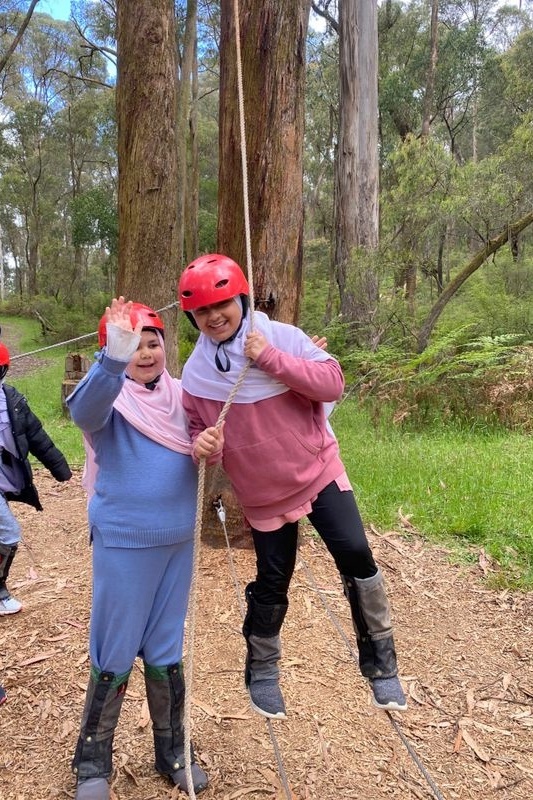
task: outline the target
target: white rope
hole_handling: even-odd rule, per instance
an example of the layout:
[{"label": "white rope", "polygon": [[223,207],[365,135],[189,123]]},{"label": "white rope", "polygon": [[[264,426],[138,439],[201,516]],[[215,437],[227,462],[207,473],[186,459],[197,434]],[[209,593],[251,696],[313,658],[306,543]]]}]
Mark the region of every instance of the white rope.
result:
[{"label": "white rope", "polygon": [[[185,662],[184,742],[185,770],[189,800],[196,800],[191,768],[191,716],[196,610],[197,582],[203,515],[205,475],[206,466],[204,458],[199,463],[199,478],[193,552],[193,568],[188,607],[187,632],[187,652]],[[254,326],[254,294],[249,211],[245,122],[244,111],[239,14],[238,0],[234,0],[233,6],[236,50],[239,117],[240,127],[242,175],[247,271],[249,289],[249,300],[252,330]],[[234,399],[244,380],[251,363],[248,359],[228,397],[215,426],[219,428],[225,418]]]},{"label": "white rope", "polygon": [[238,0],[234,0],[235,39],[236,45],[237,84],[241,151],[241,156],[243,191],[244,220],[245,224],[245,239],[247,270],[247,275],[249,286],[251,325],[253,330],[254,324],[254,289],[251,246],[251,233],[249,213],[248,174],[247,167],[246,134],[244,107],[244,98],[242,72],[242,63],[240,41],[240,29]]}]

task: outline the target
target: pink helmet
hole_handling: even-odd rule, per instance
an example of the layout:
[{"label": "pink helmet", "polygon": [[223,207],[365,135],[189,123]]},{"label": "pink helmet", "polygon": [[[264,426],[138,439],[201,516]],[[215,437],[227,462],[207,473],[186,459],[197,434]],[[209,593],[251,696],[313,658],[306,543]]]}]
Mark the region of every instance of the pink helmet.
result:
[{"label": "pink helmet", "polygon": [[197,308],[213,304],[239,296],[249,297],[249,286],[243,272],[237,263],[227,256],[219,254],[208,254],[199,257],[190,263],[182,274],[178,285],[178,296],[182,310],[191,311]]},{"label": "pink helmet", "polygon": [[[149,307],[143,304],[134,302],[131,309],[130,316],[132,326],[134,329],[140,320],[143,328],[148,328],[157,329],[164,337],[164,325],[161,319],[155,311]],[[98,342],[100,348],[104,347],[107,341],[106,318],[105,313],[101,318],[98,327]]]}]

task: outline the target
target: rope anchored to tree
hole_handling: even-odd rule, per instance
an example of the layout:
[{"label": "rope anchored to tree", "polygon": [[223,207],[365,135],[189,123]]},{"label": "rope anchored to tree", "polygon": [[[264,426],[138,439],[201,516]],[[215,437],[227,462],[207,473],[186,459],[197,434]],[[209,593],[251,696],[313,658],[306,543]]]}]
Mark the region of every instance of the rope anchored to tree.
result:
[{"label": "rope anchored to tree", "polygon": [[[192,578],[188,609],[187,648],[185,668],[185,697],[184,720],[185,754],[185,768],[188,792],[191,800],[195,800],[196,796],[193,783],[191,768],[191,716],[195,626],[197,581],[203,512],[206,462],[204,457],[199,465],[197,508],[194,537]],[[243,189],[247,274],[249,287],[251,324],[252,330],[254,326],[254,296],[248,190],[245,123],[240,38],[239,9],[238,0],[234,0],[233,7],[235,34],[239,117]],[[220,427],[225,419],[233,400],[243,383],[251,364],[248,359],[228,397],[215,426]],[[290,799],[290,794],[286,796]]]}]

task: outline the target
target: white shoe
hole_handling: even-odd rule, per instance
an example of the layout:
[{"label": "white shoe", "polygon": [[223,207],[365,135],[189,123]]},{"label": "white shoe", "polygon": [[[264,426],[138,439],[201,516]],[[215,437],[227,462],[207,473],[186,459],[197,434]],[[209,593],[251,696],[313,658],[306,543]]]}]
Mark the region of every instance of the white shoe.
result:
[{"label": "white shoe", "polygon": [[8,596],[0,599],[0,616],[14,614],[18,612],[22,609],[22,603],[9,594]]}]

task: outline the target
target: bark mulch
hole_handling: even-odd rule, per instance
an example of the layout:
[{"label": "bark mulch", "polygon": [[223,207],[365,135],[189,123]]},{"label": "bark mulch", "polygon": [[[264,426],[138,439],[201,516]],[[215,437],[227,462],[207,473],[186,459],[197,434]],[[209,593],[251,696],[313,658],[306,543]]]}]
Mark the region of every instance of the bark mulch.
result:
[{"label": "bark mulch", "polygon": [[[241,531],[229,534],[232,547],[228,552],[221,529],[211,520],[203,535],[197,579],[194,648],[192,731],[199,757],[212,782],[201,798],[223,800],[349,800],[421,800],[438,797],[418,768],[388,715],[374,709],[345,638],[354,646],[349,614],[331,558],[307,528],[302,535],[300,562],[291,586],[290,605],[283,631],[284,652],[282,682],[288,709],[288,720],[271,724],[291,795],[282,781],[267,722],[250,710],[243,684],[242,591],[254,574],[254,555]],[[430,546],[415,535],[369,531],[369,537],[388,584],[403,682],[409,698],[409,712],[393,716],[444,800],[530,800],[533,796],[533,595],[487,588],[486,575],[493,567],[482,558],[470,565],[453,564],[446,548]],[[45,800],[74,797],[74,782],[69,765],[76,739],[88,673],[87,642],[91,586],[90,552],[87,541],[86,502],[78,474],[67,484],[58,484],[44,471],[35,471],[45,513],[14,504],[25,538],[13,566],[10,587],[25,607],[18,615],[0,618],[0,679],[8,691],[8,701],[0,710],[0,797],[4,800]],[[112,800],[161,800],[186,796],[165,783],[153,770],[152,740],[140,665],[133,672],[115,741]]]}]

